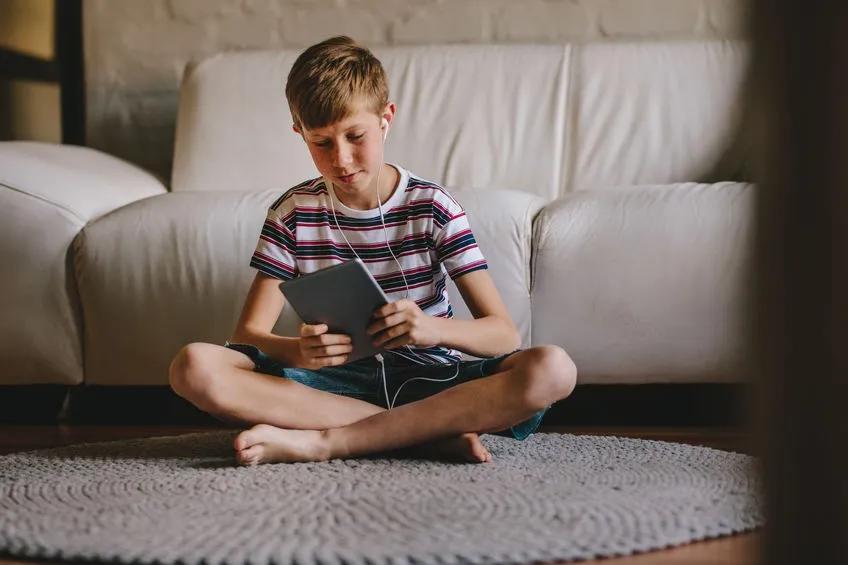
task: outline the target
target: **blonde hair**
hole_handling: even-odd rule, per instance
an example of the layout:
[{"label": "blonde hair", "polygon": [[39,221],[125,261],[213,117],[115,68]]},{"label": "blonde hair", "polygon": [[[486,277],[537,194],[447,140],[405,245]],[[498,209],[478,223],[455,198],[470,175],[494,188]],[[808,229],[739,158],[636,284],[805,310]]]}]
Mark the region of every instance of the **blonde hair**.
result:
[{"label": "blonde hair", "polygon": [[295,126],[310,129],[323,127],[341,120],[350,115],[355,104],[362,99],[370,111],[380,115],[388,101],[388,86],[385,72],[380,62],[368,49],[361,46],[348,36],[336,36],[311,46],[299,55],[288,75],[285,92]]}]

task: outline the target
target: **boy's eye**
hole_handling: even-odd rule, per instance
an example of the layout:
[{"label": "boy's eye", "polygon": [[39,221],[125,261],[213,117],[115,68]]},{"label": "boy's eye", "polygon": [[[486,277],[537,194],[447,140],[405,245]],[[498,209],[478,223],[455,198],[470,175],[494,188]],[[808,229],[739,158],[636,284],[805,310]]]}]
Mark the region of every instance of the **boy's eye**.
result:
[{"label": "boy's eye", "polygon": [[322,148],[327,147],[331,144],[330,143],[329,141],[323,141],[319,142],[315,142],[315,145]]},{"label": "boy's eye", "polygon": [[359,133],[361,134],[351,135],[350,134],[349,139],[354,140],[352,141],[357,141],[363,138],[364,137],[364,133]]}]

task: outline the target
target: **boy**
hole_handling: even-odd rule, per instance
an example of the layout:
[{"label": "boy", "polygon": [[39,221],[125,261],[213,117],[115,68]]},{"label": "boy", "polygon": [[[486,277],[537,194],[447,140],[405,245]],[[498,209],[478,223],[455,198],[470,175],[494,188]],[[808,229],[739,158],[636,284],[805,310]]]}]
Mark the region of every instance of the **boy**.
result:
[{"label": "boy", "polygon": [[[383,146],[397,107],[388,100],[388,87],[382,65],[370,52],[346,37],[335,37],[310,47],[299,56],[288,77],[286,93],[296,132],[302,137],[321,176],[288,190],[270,207],[251,265],[258,270],[231,341],[224,346],[196,343],[185,346],[171,363],[170,382],[175,392],[218,418],[253,426],[235,438],[236,462],[246,465],[270,462],[319,461],[413,447],[428,455],[447,455],[467,461],[486,462],[492,459],[477,434],[500,432],[520,440],[534,432],[548,406],[570,394],[576,383],[576,367],[560,347],[544,346],[519,351],[520,337],[492,281],[462,209],[444,189],[383,161]],[[367,331],[383,350],[386,383],[376,357],[345,363],[351,347],[349,336],[330,334],[326,325],[301,325],[300,337],[282,337],[270,333],[285,303],[278,282],[361,256],[391,302],[376,311]],[[452,319],[444,276],[451,276],[475,319],[470,321]],[[460,362],[458,349],[484,359]]]}]

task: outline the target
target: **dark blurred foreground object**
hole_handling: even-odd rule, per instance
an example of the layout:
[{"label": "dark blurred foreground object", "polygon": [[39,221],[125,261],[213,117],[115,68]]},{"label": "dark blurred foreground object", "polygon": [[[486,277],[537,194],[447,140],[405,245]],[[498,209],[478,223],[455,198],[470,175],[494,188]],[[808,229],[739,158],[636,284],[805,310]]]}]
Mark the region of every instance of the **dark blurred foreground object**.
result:
[{"label": "dark blurred foreground object", "polygon": [[750,23],[754,47],[749,104],[757,117],[758,179],[758,227],[759,277],[754,287],[758,292],[757,337],[760,348],[757,397],[761,417],[760,442],[764,458],[768,518],[762,555],[762,563],[847,563],[848,559],[848,374],[848,279],[844,255],[848,234],[848,25],[848,3],[789,0],[754,0]]}]

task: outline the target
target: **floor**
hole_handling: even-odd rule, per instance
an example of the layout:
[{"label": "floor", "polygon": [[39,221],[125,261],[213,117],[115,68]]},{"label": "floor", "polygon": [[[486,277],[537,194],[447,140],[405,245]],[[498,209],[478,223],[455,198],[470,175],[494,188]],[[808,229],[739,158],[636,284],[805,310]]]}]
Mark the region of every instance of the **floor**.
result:
[{"label": "floor", "polygon": [[[167,425],[0,425],[0,455],[20,451],[89,442],[181,434],[214,429],[207,426]],[[610,565],[683,564],[738,565],[757,563],[757,549],[762,534],[754,532],[695,543],[670,549],[631,556],[583,562]],[[540,431],[563,433],[609,435],[677,442],[743,452],[751,452],[747,435],[737,429],[719,428],[579,427],[545,426]],[[0,565],[32,563],[31,561],[7,560],[0,558]]]}]

